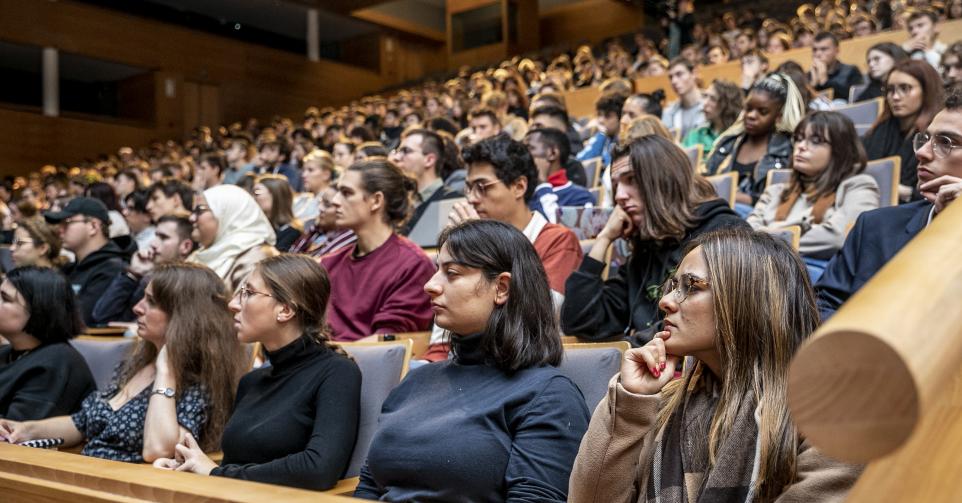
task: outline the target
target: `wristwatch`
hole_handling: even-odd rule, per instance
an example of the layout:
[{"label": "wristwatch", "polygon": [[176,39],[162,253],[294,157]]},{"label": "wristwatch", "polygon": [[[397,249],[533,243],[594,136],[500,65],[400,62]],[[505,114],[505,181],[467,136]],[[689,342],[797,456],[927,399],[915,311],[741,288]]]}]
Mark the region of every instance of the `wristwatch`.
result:
[{"label": "wristwatch", "polygon": [[169,388],[158,388],[152,391],[151,395],[158,394],[168,398],[173,398],[175,395],[175,389]]}]

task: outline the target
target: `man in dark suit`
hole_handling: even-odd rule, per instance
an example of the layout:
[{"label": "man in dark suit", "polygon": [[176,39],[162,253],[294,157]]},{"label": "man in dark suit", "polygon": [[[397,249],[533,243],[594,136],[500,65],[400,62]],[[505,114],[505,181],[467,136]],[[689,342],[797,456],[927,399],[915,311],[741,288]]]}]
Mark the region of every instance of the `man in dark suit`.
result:
[{"label": "man in dark suit", "polygon": [[924,199],[908,204],[874,210],[862,214],[849,234],[843,247],[830,262],[815,287],[820,315],[823,321],[829,318],[842,304],[868,281],[913,238],[925,228],[946,206],[962,194],[962,91],[957,88],[947,96],[945,109],[935,116],[926,131],[916,136],[915,147],[918,163],[918,176],[919,190]]}]

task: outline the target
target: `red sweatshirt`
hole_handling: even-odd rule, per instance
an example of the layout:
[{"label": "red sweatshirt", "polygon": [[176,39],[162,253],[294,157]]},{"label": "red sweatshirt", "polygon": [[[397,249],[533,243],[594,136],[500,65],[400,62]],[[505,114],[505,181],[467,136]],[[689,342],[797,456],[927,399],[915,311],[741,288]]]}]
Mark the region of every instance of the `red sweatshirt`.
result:
[{"label": "red sweatshirt", "polygon": [[405,238],[395,234],[371,253],[359,258],[353,256],[357,244],[350,245],[320,259],[321,264],[327,269],[331,284],[331,295],[328,310],[328,322],[333,330],[333,339],[339,341],[352,341],[376,333],[397,333],[429,330],[433,314],[430,307],[430,297],[424,292],[423,287],[435,272],[433,263],[418,246]]}]

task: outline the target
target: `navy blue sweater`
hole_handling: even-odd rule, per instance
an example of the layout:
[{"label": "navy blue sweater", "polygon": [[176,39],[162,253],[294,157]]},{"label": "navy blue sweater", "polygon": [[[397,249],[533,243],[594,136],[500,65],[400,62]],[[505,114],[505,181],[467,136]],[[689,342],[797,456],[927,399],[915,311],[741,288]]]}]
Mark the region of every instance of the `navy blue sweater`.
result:
[{"label": "navy blue sweater", "polygon": [[553,367],[528,368],[510,375],[485,363],[476,350],[478,336],[455,337],[457,359],[423,366],[411,372],[385,401],[355,496],[386,501],[545,502],[566,500],[569,475],[590,416],[579,388]]}]

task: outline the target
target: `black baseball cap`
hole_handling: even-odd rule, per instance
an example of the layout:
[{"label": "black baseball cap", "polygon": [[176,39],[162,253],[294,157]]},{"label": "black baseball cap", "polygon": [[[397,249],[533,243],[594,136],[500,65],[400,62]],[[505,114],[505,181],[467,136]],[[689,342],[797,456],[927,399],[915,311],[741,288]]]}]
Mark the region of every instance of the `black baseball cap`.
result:
[{"label": "black baseball cap", "polygon": [[104,203],[97,199],[86,197],[77,197],[70,201],[62,211],[56,212],[48,212],[44,213],[44,217],[47,222],[55,224],[63,221],[70,217],[77,215],[83,215],[99,219],[105,224],[109,224],[109,219],[108,210]]}]

